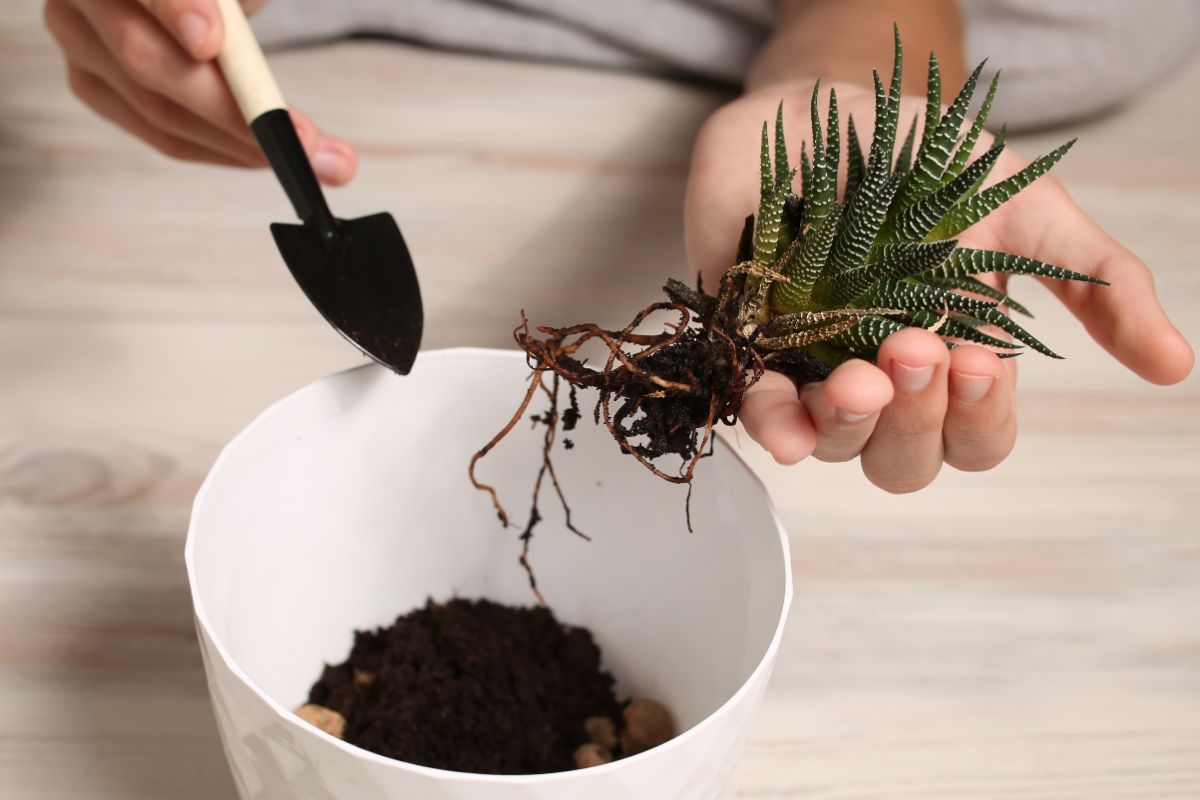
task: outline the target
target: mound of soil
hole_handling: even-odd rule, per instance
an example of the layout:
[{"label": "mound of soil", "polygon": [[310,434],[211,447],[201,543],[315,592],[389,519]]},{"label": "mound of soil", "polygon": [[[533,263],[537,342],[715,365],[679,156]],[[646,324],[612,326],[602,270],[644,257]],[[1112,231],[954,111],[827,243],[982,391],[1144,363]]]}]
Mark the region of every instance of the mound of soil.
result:
[{"label": "mound of soil", "polygon": [[546,607],[510,607],[483,600],[456,599],[445,603],[427,602],[425,606],[399,617],[390,627],[358,632],[348,661],[327,667],[310,692],[309,702],[339,712],[346,720],[344,740],[368,750],[415,764],[458,771],[498,774],[527,774],[575,769],[574,751],[588,740],[584,722],[593,716],[621,720],[621,707],[613,693],[614,678],[600,668],[601,654],[588,629],[562,625]]}]

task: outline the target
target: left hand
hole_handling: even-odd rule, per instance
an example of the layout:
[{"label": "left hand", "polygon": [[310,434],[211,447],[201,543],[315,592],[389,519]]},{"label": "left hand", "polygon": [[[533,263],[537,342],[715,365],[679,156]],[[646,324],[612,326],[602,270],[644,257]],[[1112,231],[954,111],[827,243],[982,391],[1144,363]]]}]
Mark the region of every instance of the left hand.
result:
[{"label": "left hand", "polygon": [[[812,455],[822,461],[846,461],[859,456],[866,478],[889,492],[912,492],[932,483],[944,462],[962,470],[990,470],[1009,454],[1016,440],[1016,359],[1001,360],[983,346],[963,345],[950,351],[936,333],[909,328],[890,337],[882,344],[876,365],[858,359],[841,364],[825,381],[798,388],[782,374],[769,372],[747,393],[740,416],[748,432],[780,463],[792,464]],[[1167,318],[1155,294],[1152,276],[1145,264],[1094,224],[1053,177],[1045,176],[958,237],[962,245],[1006,251],[1076,270],[1109,281],[1112,286],[1056,281],[1045,282],[1106,351],[1143,378],[1157,384],[1174,384],[1187,376],[1193,365],[1192,349]],[[791,153],[799,153],[799,133],[808,130],[808,103],[813,82],[800,79],[748,94],[717,111],[702,128],[695,147],[685,202],[685,235],[690,265],[713,288],[732,261],[743,219],[756,208],[758,188],[757,138],[763,121],[773,119],[777,103],[784,98]],[[852,111],[858,130],[868,137],[873,118],[873,93],[852,83],[836,85],[843,123]],[[998,181],[1020,170],[1027,162],[1007,148],[997,163],[990,181]],[[984,133],[975,154],[985,152],[992,139]],[[924,107],[923,101],[906,97],[904,108]],[[822,86],[822,114],[829,88]],[[912,112],[901,112],[906,126]]]}]

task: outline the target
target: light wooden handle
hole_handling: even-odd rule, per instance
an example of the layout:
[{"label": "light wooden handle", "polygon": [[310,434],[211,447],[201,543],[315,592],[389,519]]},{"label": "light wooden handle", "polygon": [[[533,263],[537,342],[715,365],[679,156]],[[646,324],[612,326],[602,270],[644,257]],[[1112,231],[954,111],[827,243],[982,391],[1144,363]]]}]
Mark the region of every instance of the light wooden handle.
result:
[{"label": "light wooden handle", "polygon": [[284,98],[268,66],[264,55],[253,33],[238,0],[216,0],[224,20],[225,34],[223,44],[218,56],[218,61],[245,120],[249,124],[267,111],[288,108]]}]

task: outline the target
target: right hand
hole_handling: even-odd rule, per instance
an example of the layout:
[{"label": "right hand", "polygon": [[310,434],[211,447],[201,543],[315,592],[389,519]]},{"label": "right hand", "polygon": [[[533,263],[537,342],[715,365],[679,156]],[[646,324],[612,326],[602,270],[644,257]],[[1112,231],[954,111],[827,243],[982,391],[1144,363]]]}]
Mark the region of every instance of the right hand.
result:
[{"label": "right hand", "polygon": [[[998,465],[1012,450],[1016,435],[1016,362],[1020,359],[1001,359],[984,347],[964,343],[950,352],[937,334],[909,327],[882,342],[875,365],[855,358],[840,365],[822,382],[798,387],[781,373],[769,372],[746,392],[740,415],[748,433],[781,463],[791,464],[811,455],[825,462],[858,459],[869,481],[889,492],[912,492],[932,483],[944,462],[962,470],[986,470]],[[1074,269],[1111,282],[1111,287],[1046,280],[1046,284],[1109,353],[1147,381],[1166,385],[1184,380],[1195,361],[1190,345],[1173,326],[1158,302],[1149,268],[1091,221],[1055,179],[1045,175],[1000,208],[956,237],[963,246],[1010,252]],[[694,149],[685,202],[685,237],[689,260],[707,287],[717,287],[732,258],[745,217],[756,208],[759,196],[757,139],[764,120],[771,120],[782,97],[790,123],[789,151],[797,155],[808,124],[812,80],[800,78],[754,90],[717,111],[703,126]],[[850,83],[836,84],[842,126],[852,112],[868,147],[875,102],[873,90]],[[1021,170],[1027,162],[1006,148],[988,182],[996,182]],[[902,105],[901,119],[911,119],[902,109],[924,108],[924,98],[908,98]],[[993,140],[985,131],[974,152],[981,155]]]},{"label": "right hand", "polygon": [[[168,156],[184,160],[248,167],[265,166],[265,161],[215,61],[224,37],[223,21],[215,0],[47,0],[44,10],[45,23],[65,54],[71,90],[92,110]],[[319,180],[330,185],[343,185],[355,175],[357,156],[352,146],[321,131],[308,117],[293,108],[290,113]],[[242,0],[248,14],[259,9],[267,0]]]}]

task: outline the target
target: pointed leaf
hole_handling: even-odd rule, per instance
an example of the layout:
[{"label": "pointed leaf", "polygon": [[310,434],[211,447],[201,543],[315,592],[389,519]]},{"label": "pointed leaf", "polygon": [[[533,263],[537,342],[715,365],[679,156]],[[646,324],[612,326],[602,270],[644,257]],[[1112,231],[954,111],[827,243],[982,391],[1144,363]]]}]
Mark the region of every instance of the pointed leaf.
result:
[{"label": "pointed leaf", "polygon": [[813,191],[814,179],[812,166],[809,160],[807,152],[807,143],[802,141],[800,162],[802,195],[806,199],[806,206]]},{"label": "pointed leaf", "polygon": [[1053,151],[1035,160],[1016,174],[961,202],[953,208],[935,230],[938,237],[946,237],[955,235],[986,216],[1051,169],[1070,149],[1077,140],[1073,139]]},{"label": "pointed leaf", "polygon": [[1087,275],[1021,256],[995,251],[965,248],[959,248],[952,253],[945,264],[927,274],[930,277],[963,277],[983,273],[1024,274],[1062,280],[1072,280],[1107,285],[1107,282]]},{"label": "pointed leaf", "polygon": [[848,350],[851,354],[874,360],[879,346],[888,336],[907,327],[903,322],[880,316],[871,316],[862,320],[854,327],[834,338],[831,342]]},{"label": "pointed leaf", "polygon": [[1033,317],[1032,313],[1023,305],[1004,292],[972,277],[940,277],[938,278],[923,278],[923,281],[931,285],[972,293],[991,299],[1015,312],[1031,318]]},{"label": "pointed leaf", "polygon": [[807,200],[806,205],[807,210],[806,225],[815,225],[820,223],[825,217],[836,201],[836,167],[831,168],[829,157],[831,151],[825,149],[819,157],[815,157],[812,170],[812,183],[806,191]]},{"label": "pointed leaf", "polygon": [[1004,313],[995,307],[969,313],[984,323],[995,325],[1038,352],[1055,359],[1063,358],[1051,350],[1030,333]]},{"label": "pointed leaf", "polygon": [[915,311],[905,315],[903,319],[913,326],[931,330],[936,328],[939,335],[957,338],[979,344],[1009,350],[1018,349],[1022,346],[985,333],[975,325],[965,323],[955,316],[944,317],[941,313],[934,311]]},{"label": "pointed leaf", "polygon": [[781,181],[785,179],[790,168],[784,132],[783,101],[781,100],[777,110],[775,129],[775,176],[774,185],[777,187]]},{"label": "pointed leaf", "polygon": [[852,200],[863,180],[866,172],[866,166],[864,156],[855,126],[853,114],[848,116],[847,137],[847,165],[848,169],[847,180],[844,198],[844,202],[849,204]]},{"label": "pointed leaf", "polygon": [[832,194],[835,201],[837,194],[837,180],[840,157],[840,132],[836,88],[831,88],[828,109],[826,144],[826,164],[832,178]]},{"label": "pointed leaf", "polygon": [[899,177],[873,172],[868,173],[855,195],[846,215],[846,224],[836,239],[830,255],[829,273],[833,274],[858,267],[863,265],[879,231],[899,185]]},{"label": "pointed leaf", "polygon": [[769,336],[761,337],[755,340],[755,345],[757,349],[772,351],[796,349],[831,339],[837,335],[857,325],[857,319],[838,319],[822,324],[817,327],[802,330],[779,336]]},{"label": "pointed leaf", "polygon": [[772,287],[771,306],[781,311],[797,311],[807,308],[810,303],[813,287],[825,267],[838,226],[844,206],[835,206],[816,229],[810,232],[800,246],[793,252],[792,257],[781,269],[782,274],[787,278],[788,282],[776,282]]},{"label": "pointed leaf", "polygon": [[993,78],[984,99],[971,127],[959,146],[950,165],[943,176],[942,181],[943,185],[949,182],[960,175],[967,166],[972,151],[980,136],[991,109],[997,88],[1000,75],[999,70]]},{"label": "pointed leaf", "polygon": [[879,262],[839,273],[822,282],[826,288],[818,287],[817,292],[826,305],[841,305],[854,300],[882,281],[897,280],[934,269],[943,263],[958,244],[954,239],[940,242],[891,245],[881,248],[882,257]]},{"label": "pointed leaf", "polygon": [[875,123],[872,142],[869,151],[867,167],[867,174],[875,173],[882,177],[891,173],[891,166],[893,155],[897,123],[892,119],[891,102],[885,92],[878,71],[873,71],[873,77],[875,92]]},{"label": "pointed leaf", "polygon": [[769,197],[761,203],[755,227],[754,260],[761,264],[773,264],[778,250],[784,204],[794,172],[783,183],[773,189]]},{"label": "pointed leaf", "polygon": [[822,140],[822,129],[819,116],[818,106],[820,83],[818,79],[814,84],[811,97],[810,106],[812,133],[813,155],[814,163],[820,158],[824,151],[824,146]]},{"label": "pointed leaf", "polygon": [[770,157],[768,129],[768,123],[764,121],[762,129],[760,156],[760,204],[771,196],[774,184],[772,177],[772,171]]},{"label": "pointed leaf", "polygon": [[935,311],[949,310],[969,313],[978,316],[986,310],[995,308],[994,303],[966,297],[944,289],[908,280],[882,282],[861,298],[858,302],[878,307],[893,308],[906,311],[926,310]]},{"label": "pointed leaf", "polygon": [[918,115],[914,114],[912,123],[896,161],[895,172],[902,174],[911,170],[915,136],[918,124]]},{"label": "pointed leaf", "polygon": [[941,111],[941,84],[939,63],[936,54],[931,51],[929,57],[929,65],[927,83],[927,91],[926,112],[921,142],[920,151],[924,151],[939,123]]},{"label": "pointed leaf", "polygon": [[897,207],[902,208],[917,201],[938,187],[969,104],[984,65],[982,62],[969,77],[963,88],[948,109],[929,139],[919,150],[914,168],[907,178],[897,199]]},{"label": "pointed leaf", "polygon": [[951,182],[899,211],[885,226],[884,240],[902,242],[919,241],[927,236],[950,210],[984,174],[990,171],[1000,154],[1003,145],[993,148],[974,162],[969,168]]}]

